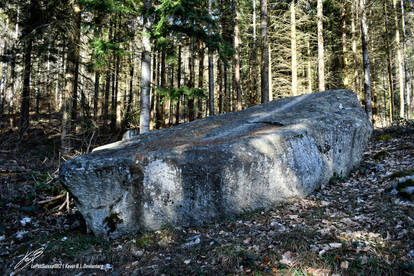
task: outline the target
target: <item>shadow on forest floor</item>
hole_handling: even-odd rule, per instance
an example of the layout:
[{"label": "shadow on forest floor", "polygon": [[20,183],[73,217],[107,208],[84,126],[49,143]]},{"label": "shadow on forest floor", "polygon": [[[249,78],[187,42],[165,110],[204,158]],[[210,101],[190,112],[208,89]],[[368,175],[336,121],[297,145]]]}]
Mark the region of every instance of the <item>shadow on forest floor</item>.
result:
[{"label": "shadow on forest floor", "polygon": [[393,173],[414,170],[414,127],[395,127],[376,131],[359,167],[345,179],[332,179],[325,189],[317,191],[305,199],[300,199],[266,210],[247,213],[238,217],[202,227],[166,227],[158,231],[140,233],[126,238],[104,241],[86,233],[84,222],[71,201],[69,213],[62,204],[65,197],[59,195],[66,193],[55,178],[59,164],[57,152],[59,141],[59,119],[51,118],[37,121],[21,143],[17,151],[13,151],[14,132],[0,133],[1,148],[0,155],[0,274],[9,275],[27,252],[42,248],[44,253],[35,260],[34,264],[63,264],[74,265],[79,264],[82,268],[66,267],[54,269],[26,268],[19,273],[30,275],[54,274],[63,275],[72,275],[80,273],[101,275],[114,273],[118,275],[200,274],[205,275],[225,274],[280,275],[288,274],[299,275],[353,275],[357,274],[400,275],[414,275],[414,209],[410,202],[405,202],[384,192],[393,180]]}]

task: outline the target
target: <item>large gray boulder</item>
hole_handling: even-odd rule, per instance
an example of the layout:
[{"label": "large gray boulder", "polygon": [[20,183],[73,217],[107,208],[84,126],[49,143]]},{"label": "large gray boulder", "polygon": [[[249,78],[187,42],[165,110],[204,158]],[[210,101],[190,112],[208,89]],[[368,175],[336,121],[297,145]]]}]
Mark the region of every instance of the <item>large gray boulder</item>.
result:
[{"label": "large gray boulder", "polygon": [[156,229],[166,225],[197,225],[211,222],[249,210],[269,207],[293,197],[302,197],[327,184],[332,176],[345,176],[354,167],[358,165],[362,154],[372,132],[372,127],[355,94],[347,90],[335,90],[282,99],[259,105],[237,112],[214,116],[158,131],[154,131],[122,141],[96,148],[92,153],[77,157],[63,164],[60,171],[61,180],[73,196],[88,226],[96,235],[114,237],[144,229]]}]

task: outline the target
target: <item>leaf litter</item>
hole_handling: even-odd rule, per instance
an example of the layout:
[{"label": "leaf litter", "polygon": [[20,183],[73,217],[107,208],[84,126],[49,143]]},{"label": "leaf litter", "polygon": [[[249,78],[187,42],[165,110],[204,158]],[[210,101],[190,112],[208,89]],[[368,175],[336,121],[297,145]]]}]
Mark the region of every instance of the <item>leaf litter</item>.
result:
[{"label": "leaf litter", "polygon": [[[397,275],[414,275],[414,209],[411,201],[388,192],[390,186],[400,177],[405,177],[414,171],[414,130],[405,129],[395,132],[385,129],[374,135],[361,163],[347,178],[332,182],[323,189],[315,192],[306,198],[294,200],[271,209],[245,213],[241,216],[201,227],[166,227],[157,231],[143,232],[120,239],[103,241],[86,233],[83,221],[72,201],[70,212],[58,211],[53,208],[61,203],[60,199],[47,201],[58,195],[55,191],[32,190],[42,181],[47,182],[53,178],[18,160],[0,163],[2,188],[3,192],[0,203],[2,223],[0,227],[0,273],[5,276],[13,272],[13,268],[26,252],[45,246],[45,254],[38,259],[42,263],[79,263],[102,264],[105,269],[47,271],[61,275],[81,275],[85,274],[105,275],[112,272],[118,275],[277,275],[351,275],[360,274]],[[20,273],[27,275],[37,275],[39,271],[28,269]],[[46,200],[48,204],[40,205],[35,203]],[[27,193],[35,194],[30,198],[26,198]],[[6,196],[14,200],[5,202]],[[380,139],[386,135],[391,138]]]}]

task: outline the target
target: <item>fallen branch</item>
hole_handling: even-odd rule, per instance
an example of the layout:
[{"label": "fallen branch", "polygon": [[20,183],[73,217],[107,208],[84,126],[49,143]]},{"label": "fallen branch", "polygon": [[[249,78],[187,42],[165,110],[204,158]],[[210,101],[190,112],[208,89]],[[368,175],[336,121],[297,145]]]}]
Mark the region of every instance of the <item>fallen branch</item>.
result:
[{"label": "fallen branch", "polygon": [[38,204],[43,204],[58,200],[58,199],[62,198],[66,196],[65,194],[61,194],[61,195],[56,196],[52,198],[45,200],[39,201]]}]

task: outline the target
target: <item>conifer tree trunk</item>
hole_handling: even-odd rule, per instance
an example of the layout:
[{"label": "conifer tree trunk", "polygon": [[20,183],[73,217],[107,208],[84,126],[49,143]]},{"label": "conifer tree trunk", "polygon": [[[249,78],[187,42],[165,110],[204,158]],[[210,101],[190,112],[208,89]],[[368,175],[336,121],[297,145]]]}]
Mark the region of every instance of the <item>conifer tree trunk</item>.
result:
[{"label": "conifer tree trunk", "polygon": [[290,8],[291,20],[290,25],[291,23],[291,57],[292,61],[291,65],[292,77],[292,85],[291,83],[292,89],[292,95],[295,96],[297,95],[297,88],[298,90],[297,84],[297,80],[298,70],[297,63],[296,42],[296,28],[295,7],[295,0],[292,0],[291,3]]},{"label": "conifer tree trunk", "polygon": [[[191,41],[189,52],[189,61],[188,59],[189,65],[189,73],[188,88],[194,88],[195,64],[195,59],[193,55],[194,53],[194,42],[192,38]],[[188,96],[188,119],[191,123],[195,118],[195,108],[194,106],[195,100],[194,96],[190,96],[189,98]]]},{"label": "conifer tree trunk", "polygon": [[358,14],[358,0],[354,0],[352,1],[351,22],[352,42],[353,64],[354,62],[354,73],[353,77],[354,81],[354,89],[356,94],[360,96],[360,86],[358,68],[357,48],[357,44],[356,23],[356,18]]},{"label": "conifer tree trunk", "polygon": [[[169,126],[172,126],[173,124],[173,115],[174,113],[173,100],[170,96],[169,103]],[[170,68],[170,88],[174,88],[174,63],[171,63]]]},{"label": "conifer tree trunk", "polygon": [[317,19],[318,41],[318,83],[319,91],[324,91],[325,89],[325,80],[324,49],[323,28],[323,1],[321,0],[317,0]]},{"label": "conifer tree trunk", "polygon": [[233,41],[234,53],[235,51],[233,58],[233,90],[236,95],[237,99],[236,106],[236,110],[241,110],[242,108],[242,94],[240,82],[240,51],[239,46],[240,42],[239,33],[239,24],[238,20],[239,16],[238,5],[238,0],[233,0],[233,4],[234,26],[234,32]]},{"label": "conifer tree trunk", "polygon": [[[199,89],[203,89],[204,75],[204,56],[205,58],[204,51],[204,47],[202,42],[200,42],[199,55],[199,70],[198,87]],[[198,109],[197,118],[202,118],[203,106],[203,99],[202,97],[198,97]]]},{"label": "conifer tree trunk", "polygon": [[150,100],[150,129],[154,129],[155,125],[156,116],[154,116],[156,107],[156,103],[158,103],[156,95],[156,89],[158,85],[158,68],[159,58],[157,58],[158,52],[155,51],[155,48],[152,55],[153,57],[153,63],[152,61],[153,66],[152,71],[152,88],[150,89],[151,93]]},{"label": "conifer tree trunk", "polygon": [[74,83],[72,99],[71,119],[71,121],[74,123],[77,119],[77,114],[78,110],[77,106],[78,98],[79,77],[79,57],[76,62],[74,74]]},{"label": "conifer tree trunk", "polygon": [[311,53],[310,43],[310,39],[307,35],[306,39],[307,55],[307,76],[308,92],[309,94],[312,93],[313,88],[312,87],[312,63],[311,58],[312,54]]},{"label": "conifer tree trunk", "polygon": [[343,54],[342,63],[342,73],[343,87],[346,88],[349,86],[349,80],[347,72],[348,63],[347,54],[347,37],[346,22],[346,18],[347,14],[346,9],[347,0],[342,0],[341,11],[341,19],[342,39],[342,56]]},{"label": "conifer tree trunk", "polygon": [[[142,38],[142,45],[141,68],[141,84],[140,107],[140,133],[144,133],[149,132],[150,116],[150,96],[151,58],[150,54],[151,50],[151,46],[149,36],[149,32],[151,28],[151,23],[150,19],[145,15],[143,23],[144,27]],[[151,10],[151,0],[144,0],[144,5],[146,10]]]},{"label": "conifer tree trunk", "polygon": [[[164,128],[165,126],[165,109],[164,96],[162,95],[157,95],[156,114],[156,129]],[[162,50],[161,54],[160,65],[160,84],[161,88],[166,88],[166,70],[165,59],[166,57],[165,50]]]},{"label": "conifer tree trunk", "polygon": [[269,56],[268,33],[268,15],[267,0],[260,0],[261,10],[261,43],[262,48],[261,55],[262,53],[261,60],[261,102],[264,103],[269,101]]},{"label": "conifer tree trunk", "polygon": [[372,123],[373,117],[372,111],[371,92],[371,82],[370,69],[369,52],[368,48],[369,44],[368,32],[368,28],[366,16],[365,1],[367,0],[360,0],[361,18],[361,35],[363,55],[364,75],[364,81],[365,103],[365,109],[369,119]]},{"label": "conifer tree trunk", "polygon": [[[209,73],[208,71],[209,81],[209,114],[210,116],[214,115],[214,67],[213,53],[211,49],[209,49],[209,55],[208,59],[209,63],[208,67]],[[208,8],[210,16],[212,16],[212,0],[208,0]]]},{"label": "conifer tree trunk", "polygon": [[116,81],[115,89],[114,102],[115,100],[114,105],[115,110],[114,111],[115,123],[115,127],[116,129],[120,129],[122,120],[121,109],[122,104],[121,101],[121,94],[119,91],[119,84],[120,58],[117,54],[116,65],[115,77]]},{"label": "conifer tree trunk", "polygon": [[94,118],[95,122],[97,120],[98,108],[99,90],[100,73],[99,72],[95,72],[94,89],[94,111],[93,109]]},{"label": "conifer tree trunk", "polygon": [[385,41],[387,60],[387,72],[388,84],[389,106],[389,118],[391,123],[393,121],[394,111],[394,93],[392,67],[392,61],[391,54],[392,56],[389,38],[388,21],[387,3],[385,0],[383,4],[384,16],[384,25]]},{"label": "conifer tree trunk", "polygon": [[407,69],[407,65],[405,61],[405,53],[407,53],[406,36],[405,12],[405,9],[404,0],[401,0],[401,11],[402,17],[401,21],[402,25],[402,29],[403,33],[402,32],[403,56],[404,76],[404,84],[406,96],[407,108],[407,119],[411,119],[412,113],[412,106],[411,99],[412,95],[411,94],[412,92],[409,85],[408,86],[409,73]]},{"label": "conifer tree trunk", "polygon": [[75,35],[74,39],[74,43],[76,43],[76,50],[77,52],[74,75],[74,84],[72,94],[72,101],[71,120],[73,124],[77,119],[77,114],[78,110],[77,106],[78,98],[79,78],[79,74],[80,50],[80,39],[81,34],[80,30],[81,22],[81,14],[80,12],[75,15],[76,17],[73,18],[75,22],[76,26],[74,29]]},{"label": "conifer tree trunk", "polygon": [[14,126],[14,112],[15,102],[14,98],[15,92],[16,68],[16,42],[18,41],[19,29],[20,9],[19,2],[17,2],[16,5],[16,19],[14,35],[14,40],[12,48],[11,72],[11,88],[10,92],[11,92],[9,99],[9,107],[10,127],[13,128]]},{"label": "conifer tree trunk", "polygon": [[257,82],[257,52],[256,54],[257,48],[257,41],[256,20],[256,0],[253,0],[253,46],[251,50],[251,59],[250,64],[251,68],[250,89],[250,94],[251,92],[250,98],[251,98],[250,102],[250,106],[254,105],[258,103]]},{"label": "conifer tree trunk", "polygon": [[131,59],[130,62],[130,69],[129,76],[130,74],[129,85],[129,90],[128,99],[126,105],[124,116],[121,129],[124,130],[127,126],[130,119],[131,108],[134,96],[133,97],[133,92],[134,72],[134,64],[135,64]]},{"label": "conifer tree trunk", "polygon": [[109,95],[111,83],[111,78],[110,71],[111,70],[107,69],[105,83],[105,88],[103,108],[103,117],[104,125],[106,126],[108,121],[108,117],[109,101]]},{"label": "conifer tree trunk", "polygon": [[393,0],[393,10],[394,18],[395,32],[396,54],[397,67],[398,71],[398,76],[400,93],[400,113],[399,111],[400,118],[405,118],[405,91],[404,70],[404,62],[402,50],[401,45],[400,36],[399,23],[397,13],[397,0]]},{"label": "conifer tree trunk", "polygon": [[[181,86],[181,70],[182,52],[182,48],[180,44],[178,47],[178,51],[177,70],[177,87],[180,88]],[[179,96],[177,100],[176,107],[176,114],[175,123],[178,124],[179,124],[180,118],[180,106],[181,96]]]},{"label": "conifer tree trunk", "polygon": [[227,66],[225,65],[223,65],[223,77],[224,83],[223,81],[224,89],[224,113],[231,112],[231,108],[230,95],[228,87],[227,70]]},{"label": "conifer tree trunk", "polygon": [[30,89],[31,67],[31,63],[32,47],[33,39],[29,36],[24,43],[24,60],[23,64],[24,68],[23,71],[23,87],[21,100],[20,119],[19,127],[19,131],[21,135],[28,129],[29,125],[29,119],[30,97]]},{"label": "conifer tree trunk", "polygon": [[218,113],[221,114],[223,113],[223,75],[222,64],[220,60],[218,60],[217,65],[217,70],[218,92],[218,97],[219,95],[218,102]]},{"label": "conifer tree trunk", "polygon": [[79,63],[79,48],[80,26],[80,17],[81,11],[79,5],[73,0],[70,3],[71,11],[73,20],[70,27],[68,34],[68,46],[67,63],[65,77],[66,82],[64,92],[63,99],[62,124],[61,145],[63,154],[69,154],[71,151],[71,145],[69,137],[72,131],[71,113],[71,109],[73,105],[72,96],[74,95],[76,87],[75,81],[76,79],[76,70]]}]

